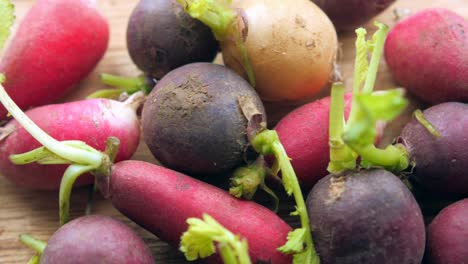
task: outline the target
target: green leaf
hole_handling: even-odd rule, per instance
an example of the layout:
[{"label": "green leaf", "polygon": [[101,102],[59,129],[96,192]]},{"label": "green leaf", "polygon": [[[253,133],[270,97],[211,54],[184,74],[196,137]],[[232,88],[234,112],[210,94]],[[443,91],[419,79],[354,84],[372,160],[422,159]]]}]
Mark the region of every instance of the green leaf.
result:
[{"label": "green leaf", "polygon": [[[203,214],[203,219],[195,218],[186,219],[189,226],[188,230],[184,232],[181,238],[180,250],[184,253],[187,260],[191,261],[210,256],[216,252],[215,242],[217,242],[223,259],[229,259],[228,264],[250,264],[250,259],[248,255],[248,248],[246,240],[242,240],[227,229],[210,216],[207,214]],[[233,256],[235,256],[235,261],[233,261]]]},{"label": "green leaf", "polygon": [[[287,240],[286,244],[278,248],[279,251],[286,254],[296,253],[300,253],[304,248],[306,229],[304,228],[298,228],[288,233]],[[301,262],[304,263],[308,263],[306,262]]]},{"label": "green leaf", "polygon": [[181,242],[180,250],[186,255],[187,260],[191,261],[195,260],[199,258],[204,258],[209,256],[215,253],[215,248],[213,236],[218,233],[217,227],[213,227],[201,220],[196,218],[190,218],[186,221],[189,225],[189,229],[182,235]]},{"label": "green leaf", "polygon": [[15,19],[14,9],[14,5],[12,4],[10,0],[0,0],[0,48],[2,48],[6,40],[9,36],[11,32],[11,26],[12,26]]},{"label": "green leaf", "polygon": [[378,120],[390,121],[401,113],[403,109],[407,106],[408,102],[403,96],[403,90],[399,89],[393,89],[395,90],[390,90],[374,92],[370,94],[360,94],[356,96],[356,104],[354,105],[356,112],[355,118],[346,129],[343,138],[347,144],[359,145],[363,146],[373,144],[377,135],[376,124]]},{"label": "green leaf", "polygon": [[367,32],[364,28],[359,28],[355,31],[357,36],[355,44],[356,48],[356,55],[354,69],[354,85],[353,89],[355,92],[355,94],[359,92],[361,86],[364,82],[366,78],[369,66],[368,57],[368,44],[365,39]]},{"label": "green leaf", "polygon": [[2,73],[0,73],[0,84],[4,82],[5,82],[6,78],[4,74]]}]

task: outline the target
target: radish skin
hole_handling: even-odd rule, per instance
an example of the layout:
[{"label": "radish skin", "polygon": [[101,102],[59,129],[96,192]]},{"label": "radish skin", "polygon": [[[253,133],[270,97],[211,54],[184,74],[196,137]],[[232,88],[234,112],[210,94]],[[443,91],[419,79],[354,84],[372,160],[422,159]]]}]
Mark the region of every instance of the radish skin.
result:
[{"label": "radish skin", "polygon": [[[329,153],[329,130],[328,132],[329,122],[330,96],[308,104],[298,108],[287,115],[279,121],[275,128],[286,151],[291,160],[291,162],[298,178],[304,190],[310,190],[317,181],[327,175],[327,166],[330,160],[330,156],[323,153]],[[347,117],[350,111],[352,94],[346,94],[345,99],[345,116]]]},{"label": "radish skin", "polygon": [[[300,101],[314,97],[329,83],[329,79],[332,73],[337,50],[337,34],[332,23],[322,10],[309,0],[296,0],[292,1],[276,0],[244,0],[235,5],[236,8],[241,8],[247,24],[248,31],[245,44],[250,61],[255,77],[256,83],[255,87],[262,99],[268,101]],[[221,46],[224,61],[226,65],[245,77],[244,68],[241,64],[237,47],[233,41],[222,41]]]},{"label": "radish skin", "polygon": [[[60,141],[65,140],[82,140],[98,150],[104,150],[106,139],[110,136],[118,137],[122,142],[116,160],[122,160],[129,159],[136,150],[139,142],[140,134],[139,122],[134,109],[124,103],[106,99],[95,99],[38,107],[25,112],[41,128],[54,138]],[[13,154],[18,154],[30,151],[41,146],[16,120],[12,120],[5,126],[5,130],[13,130],[10,134],[0,141],[0,173],[6,177],[15,184],[22,187],[41,190],[53,190],[59,188],[61,179],[67,165],[40,165],[35,163],[24,165],[14,165],[8,157]],[[79,179],[76,186],[92,183],[93,178],[88,175]]]},{"label": "radish skin", "polygon": [[[61,0],[39,0],[28,13],[20,25],[18,30],[11,42],[0,63],[0,72],[5,74],[6,80],[3,84],[9,94],[22,109],[49,103],[61,97],[73,88],[76,84],[90,73],[104,54],[108,44],[109,34],[108,23],[97,10],[94,1],[82,0],[73,1]],[[4,107],[0,105],[0,119],[5,119],[7,112]]]},{"label": "radish skin", "polygon": [[[277,248],[284,244],[291,227],[275,214],[264,207],[253,202],[236,199],[221,189],[169,169],[142,161],[123,161],[112,165],[109,189],[109,198],[117,209],[131,219],[174,247],[178,248],[182,233],[187,230],[188,226],[186,219],[192,217],[202,217],[203,213],[207,213],[232,232],[248,240],[249,246],[249,252],[253,263],[291,263],[291,256],[280,253]],[[218,258],[210,258],[209,262],[221,263]]]},{"label": "radish skin", "polygon": [[444,102],[456,101],[461,102],[468,102],[468,23],[466,19],[449,10],[441,8],[434,8],[421,11],[399,22],[389,33],[385,46],[385,57],[388,67],[396,82],[423,101],[432,105]]}]

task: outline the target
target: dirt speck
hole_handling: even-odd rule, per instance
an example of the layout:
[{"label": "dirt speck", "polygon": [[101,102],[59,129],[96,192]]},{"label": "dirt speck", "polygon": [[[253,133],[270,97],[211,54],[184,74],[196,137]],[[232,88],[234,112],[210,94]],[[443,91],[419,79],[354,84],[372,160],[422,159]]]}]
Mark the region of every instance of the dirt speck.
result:
[{"label": "dirt speck", "polygon": [[346,177],[342,176],[334,176],[330,178],[329,193],[329,198],[326,202],[326,204],[330,204],[335,202],[340,199],[345,190]]},{"label": "dirt speck", "polygon": [[305,45],[307,49],[311,50],[316,48],[316,44],[315,40],[310,40],[306,41]]},{"label": "dirt speck", "polygon": [[201,108],[205,104],[211,102],[213,96],[209,94],[208,87],[204,84],[195,76],[189,76],[187,80],[183,83],[179,85],[174,87],[162,95],[160,107],[160,110],[167,111],[167,115],[177,115],[183,118],[190,118],[195,110]]},{"label": "dirt speck", "polygon": [[306,26],[306,22],[304,18],[299,15],[296,15],[295,18],[295,24],[300,27],[303,28],[307,27]]}]

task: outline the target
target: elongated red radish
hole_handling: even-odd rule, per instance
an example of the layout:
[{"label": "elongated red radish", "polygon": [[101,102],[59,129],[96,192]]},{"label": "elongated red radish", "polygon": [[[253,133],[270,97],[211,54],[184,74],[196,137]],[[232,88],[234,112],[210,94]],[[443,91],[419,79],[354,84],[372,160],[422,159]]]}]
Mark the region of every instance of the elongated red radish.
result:
[{"label": "elongated red radish", "polygon": [[[10,95],[19,106],[23,109],[52,102],[65,94],[81,80],[91,72],[103,55],[107,47],[109,36],[109,28],[106,20],[96,8],[95,1],[89,0],[38,0],[22,21],[16,34],[5,52],[0,64],[0,72],[6,74],[6,80],[3,84]],[[0,105],[0,120],[6,118],[7,111]]]},{"label": "elongated red radish", "polygon": [[[119,211],[160,238],[175,247],[179,246],[180,238],[182,234],[188,227],[186,219],[190,217],[202,217],[202,213],[207,213],[232,232],[240,235],[248,240],[249,246],[249,252],[253,263],[291,263],[291,256],[280,253],[277,249],[285,243],[288,233],[292,229],[281,218],[266,208],[254,202],[236,199],[227,192],[208,184],[169,169],[142,161],[129,160],[117,163],[112,166],[109,185],[108,197]],[[211,262],[218,262],[217,258],[211,258]]]},{"label": "elongated red radish", "polygon": [[[35,108],[27,111],[27,115],[41,128],[57,140],[80,140],[99,150],[104,150],[106,139],[111,136],[118,137],[121,141],[121,146],[116,159],[121,160],[129,159],[133,154],[138,146],[140,135],[139,121],[135,111],[139,104],[132,100],[126,103],[105,99],[93,99],[59,104],[49,105]],[[48,190],[59,188],[62,176],[67,166],[63,165],[52,165],[46,166],[37,164],[15,165],[10,161],[9,156],[13,154],[20,154],[43,146],[29,134],[16,120],[11,120],[3,129],[5,137],[0,142],[0,173],[19,186],[33,189]],[[80,178],[76,185],[88,184],[92,182],[91,176]]]}]

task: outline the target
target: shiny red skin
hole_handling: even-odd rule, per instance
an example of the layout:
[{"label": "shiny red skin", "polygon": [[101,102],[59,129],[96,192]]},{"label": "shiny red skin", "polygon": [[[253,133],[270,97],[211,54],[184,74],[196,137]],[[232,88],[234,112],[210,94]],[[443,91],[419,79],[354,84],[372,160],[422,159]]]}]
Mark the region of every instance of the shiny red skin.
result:
[{"label": "shiny red skin", "polygon": [[[0,63],[0,72],[5,74],[6,80],[3,84],[10,96],[23,110],[35,106],[47,104],[59,98],[69,91],[92,71],[107,49],[109,34],[109,27],[107,22],[97,10],[93,0],[38,0],[24,18],[3,57]],[[0,120],[5,119],[7,111],[0,105]]]},{"label": "shiny red skin", "polygon": [[[276,249],[285,243],[288,232],[292,228],[273,212],[255,202],[237,199],[225,191],[216,187],[169,169],[142,161],[131,160],[120,162],[113,165],[110,180],[110,200],[117,209],[132,220],[174,247],[178,249],[182,233],[186,231],[188,227],[186,219],[190,217],[202,217],[202,213],[207,213],[232,232],[240,235],[248,240],[249,252],[253,263],[291,264],[291,256],[284,255]],[[222,263],[219,257],[214,256],[209,259],[209,263]]]},{"label": "shiny red skin", "polygon": [[[309,103],[298,108],[287,115],[279,121],[275,128],[286,151],[291,160],[292,165],[303,189],[309,191],[316,182],[328,174],[326,169],[329,162],[329,120],[330,96],[325,98]],[[347,117],[351,108],[352,94],[345,94],[345,116]]]},{"label": "shiny red skin", "polygon": [[[136,150],[139,142],[140,134],[139,122],[135,111],[122,103],[106,99],[94,99],[74,102],[37,107],[25,113],[41,128],[52,137],[60,141],[65,140],[81,140],[99,150],[104,151],[107,137],[114,136],[120,139],[121,143],[116,160],[122,160],[129,159]],[[9,159],[10,155],[23,153],[42,146],[15,120],[11,120],[5,127],[7,128],[14,127],[15,131],[6,138],[0,142],[0,173],[15,184],[22,187],[40,190],[54,190],[59,188],[61,179],[67,165],[40,165],[35,163],[26,165],[13,165]],[[78,179],[74,186],[89,184],[93,182],[93,177],[87,175]]]},{"label": "shiny red skin", "polygon": [[468,23],[466,19],[449,10],[440,8],[421,11],[399,22],[389,33],[385,45],[385,57],[389,69],[397,83],[406,88],[410,92],[425,102],[433,105],[439,103],[451,101],[468,102]]},{"label": "shiny red skin", "polygon": [[465,263],[468,259],[468,199],[464,199],[450,205],[441,211],[433,220],[428,227],[428,238],[426,259],[429,264],[456,264]]},{"label": "shiny red skin", "polygon": [[110,217],[97,215],[88,215],[76,219],[66,224],[56,231],[49,240],[46,248],[40,259],[40,264],[83,264],[87,263],[114,264],[153,264],[154,262],[151,252],[142,239],[127,226],[121,222]]}]

